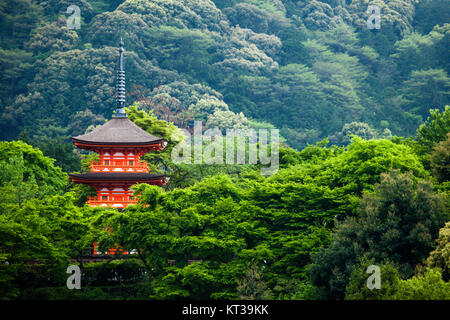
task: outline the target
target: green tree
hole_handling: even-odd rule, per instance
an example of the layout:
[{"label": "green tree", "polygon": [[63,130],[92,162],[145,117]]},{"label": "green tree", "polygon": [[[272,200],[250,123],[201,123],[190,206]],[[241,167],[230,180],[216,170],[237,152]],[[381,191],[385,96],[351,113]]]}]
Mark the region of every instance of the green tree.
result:
[{"label": "green tree", "polygon": [[30,0],[8,0],[2,2],[0,5],[0,28],[2,36],[2,47],[19,48],[22,46],[24,41],[28,39],[30,32],[40,21],[43,14],[43,8],[39,5]]},{"label": "green tree", "polygon": [[60,18],[59,21],[36,28],[33,34],[24,46],[30,51],[31,51],[35,54],[41,55],[42,58],[46,58],[55,51],[66,51],[75,48],[79,42],[78,34],[73,30],[68,29],[65,19]]},{"label": "green tree", "polygon": [[423,275],[418,275],[406,280],[400,280],[398,291],[391,297],[396,300],[450,300],[450,282],[444,282],[440,271],[431,269],[427,269]]},{"label": "green tree", "polygon": [[354,135],[366,140],[374,139],[378,137],[377,132],[366,123],[360,122],[352,122],[344,125],[341,131],[334,135],[330,138],[332,143],[335,143],[339,145],[344,145],[350,143],[353,135]]},{"label": "green tree", "polygon": [[405,99],[404,105],[406,109],[418,114],[424,116],[428,113],[429,109],[437,107],[442,108],[450,102],[449,97],[450,80],[444,70],[440,69],[430,69],[426,70],[421,70],[413,71],[408,79],[403,84],[401,91]]},{"label": "green tree", "polygon": [[436,240],[437,245],[435,249],[430,254],[430,255],[427,259],[426,264],[431,268],[438,268],[441,270],[443,279],[448,282],[450,279],[450,222],[447,222],[444,227],[441,228],[439,232],[439,236]]},{"label": "green tree", "polygon": [[450,12],[447,0],[425,0],[419,2],[416,6],[415,14],[414,19],[414,24],[423,34],[432,30],[434,26],[438,25],[442,25],[450,21]]},{"label": "green tree", "polygon": [[247,272],[244,277],[238,280],[237,285],[237,295],[239,299],[246,300],[262,300],[271,296],[267,289],[267,285],[262,279],[263,276],[261,272],[261,268],[256,264],[249,265]]},{"label": "green tree", "polygon": [[450,130],[450,107],[446,106],[444,111],[440,112],[438,109],[434,109],[430,110],[430,115],[427,119],[427,121],[418,128],[416,136],[416,143],[413,144],[413,146],[416,151],[420,156],[426,168],[430,168],[430,156],[434,147],[440,142],[445,140],[447,135]]},{"label": "green tree", "polygon": [[2,168],[0,175],[0,182],[1,192],[3,199],[1,204],[13,203],[20,205],[26,200],[33,198],[42,198],[47,195],[57,194],[62,192],[67,184],[67,176],[62,172],[60,168],[53,165],[54,160],[44,156],[42,151],[27,144],[21,141],[14,141],[12,142],[0,142],[0,165]]},{"label": "green tree", "polygon": [[431,183],[426,181],[419,181],[416,186],[411,173],[400,174],[394,171],[388,174],[382,174],[381,183],[375,187],[375,193],[365,195],[361,202],[359,218],[351,218],[337,227],[331,246],[321,251],[315,258],[310,270],[313,284],[327,289],[331,298],[343,298],[349,278],[360,257],[364,256],[378,263],[389,260],[399,265],[400,276],[407,277],[412,276],[415,265],[422,261],[434,247],[434,241],[437,237],[439,229],[448,218],[448,214],[439,195],[434,193]]},{"label": "green tree", "polygon": [[450,180],[450,133],[447,134],[447,139],[442,141],[435,146],[430,156],[432,172],[439,182],[444,182]]},{"label": "green tree", "polygon": [[0,75],[0,83],[4,84],[0,90],[1,95],[0,102],[0,112],[3,112],[4,107],[13,100],[14,96],[25,91],[25,85],[29,80],[29,74],[32,68],[31,61],[31,53],[19,49],[7,50],[0,48],[0,67],[2,68],[2,72]]},{"label": "green tree", "polygon": [[353,271],[350,277],[349,282],[346,288],[345,295],[345,300],[388,300],[398,291],[400,279],[396,266],[392,263],[384,263],[378,266],[380,269],[380,288],[369,289],[367,285],[367,281],[370,275],[366,271],[369,266],[374,264],[374,260],[369,261],[365,261],[362,258],[362,262],[355,266]]},{"label": "green tree", "polygon": [[[404,280],[400,278],[395,266],[391,263],[381,265],[380,270],[381,285],[380,289],[368,289],[366,285],[366,281],[369,275],[363,271],[366,269],[359,265],[354,270],[350,279],[349,285],[346,290],[346,294],[345,299],[352,300],[450,300],[450,283],[443,281],[440,270],[427,268],[423,274],[418,274],[408,279]],[[365,263],[364,267],[368,266]]]},{"label": "green tree", "polygon": [[176,126],[163,120],[157,119],[153,114],[153,110],[146,112],[143,110],[139,110],[137,105],[135,104],[126,109],[129,119],[144,130],[151,134],[164,139],[167,143],[166,148],[162,151],[154,153],[148,153],[142,158],[152,166],[152,169],[160,171],[162,168],[167,170],[171,164],[171,152],[175,145],[180,141],[180,137],[175,134],[178,129]]},{"label": "green tree", "polygon": [[65,172],[71,172],[80,171],[81,168],[80,163],[80,156],[76,152],[76,150],[72,143],[68,143],[60,140],[62,139],[53,138],[39,142],[39,146],[45,156],[55,159],[55,165],[61,168]]},{"label": "green tree", "polygon": [[38,286],[56,286],[61,285],[66,281],[65,271],[71,259],[76,260],[83,269],[86,251],[92,244],[95,233],[90,220],[96,215],[92,208],[77,208],[73,203],[73,195],[68,193],[63,196],[49,196],[42,199],[31,199],[19,205],[9,206],[8,210],[0,215],[1,223],[0,258],[2,262],[0,273],[7,291],[0,290],[2,298],[15,298],[25,290],[37,289]]}]

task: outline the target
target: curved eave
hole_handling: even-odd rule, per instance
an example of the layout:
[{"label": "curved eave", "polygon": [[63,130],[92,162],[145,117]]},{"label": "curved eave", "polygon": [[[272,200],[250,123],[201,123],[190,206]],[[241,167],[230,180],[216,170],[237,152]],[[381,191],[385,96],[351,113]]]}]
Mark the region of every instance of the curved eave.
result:
[{"label": "curved eave", "polygon": [[164,139],[160,139],[155,141],[143,142],[129,142],[125,143],[109,142],[105,142],[85,141],[74,138],[72,138],[72,141],[78,148],[91,150],[94,149],[98,149],[105,148],[112,149],[135,148],[139,148],[158,151],[164,149],[167,144]]}]

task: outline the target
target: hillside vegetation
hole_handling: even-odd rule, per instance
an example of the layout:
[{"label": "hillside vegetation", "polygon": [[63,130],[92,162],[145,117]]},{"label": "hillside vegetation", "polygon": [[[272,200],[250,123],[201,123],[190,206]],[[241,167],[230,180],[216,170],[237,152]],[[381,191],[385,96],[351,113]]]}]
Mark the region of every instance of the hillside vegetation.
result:
[{"label": "hillside vegetation", "polygon": [[[315,1],[265,0],[116,0],[110,1],[62,0],[0,0],[0,251],[0,299],[255,299],[312,300],[319,299],[450,300],[450,213],[449,209],[450,121],[449,92],[450,0],[331,0]],[[115,66],[120,36],[125,40],[128,118],[144,130],[169,142],[165,150],[144,155],[152,173],[165,173],[171,180],[163,187],[140,184],[132,187],[139,202],[123,210],[85,205],[88,196],[96,195],[91,187],[70,183],[67,173],[89,171],[89,163],[99,155],[75,150],[69,138],[86,132],[110,119],[114,109]],[[260,174],[263,164],[179,164],[170,156],[180,141],[179,129],[192,130],[195,120],[201,120],[205,128],[280,128],[279,169],[270,176]],[[135,255],[111,255],[101,262],[91,262],[85,254],[95,241],[102,252],[119,246]],[[67,289],[67,266],[77,264],[82,271],[81,290]],[[74,4],[81,9],[81,29],[67,29],[67,6]],[[381,29],[367,29],[368,4],[381,7]],[[381,288],[373,290],[367,286],[368,267],[376,265],[381,273]],[[204,141],[204,151],[213,143]]]},{"label": "hillside vegetation", "polygon": [[[363,127],[377,137],[392,135],[410,136],[426,118],[430,108],[442,110],[449,101],[450,1],[381,0],[371,3],[381,8],[381,29],[368,30],[368,0],[283,1],[279,0],[194,0],[60,1],[4,0],[0,8],[0,63],[2,67],[0,105],[0,138],[15,139],[23,132],[37,140],[81,134],[91,125],[102,123],[112,113],[116,57],[119,38],[123,36],[127,53],[127,79],[128,103],[140,101],[142,109],[156,109],[156,113],[171,120],[180,127],[190,127],[195,118],[220,126],[226,117],[236,117],[235,125],[254,126],[262,122],[280,129],[290,146],[299,149],[328,137],[335,143],[342,144],[340,136],[346,125],[356,131]],[[69,30],[66,25],[67,8],[71,3],[80,7],[81,28]]]}]

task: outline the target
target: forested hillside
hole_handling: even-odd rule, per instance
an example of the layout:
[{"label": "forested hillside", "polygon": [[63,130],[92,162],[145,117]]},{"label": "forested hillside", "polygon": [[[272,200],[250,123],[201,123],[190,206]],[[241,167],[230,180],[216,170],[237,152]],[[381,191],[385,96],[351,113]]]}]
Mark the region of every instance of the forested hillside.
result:
[{"label": "forested hillside", "polygon": [[[1,65],[0,138],[16,139],[21,132],[34,139],[65,138],[83,133],[89,126],[98,124],[110,117],[113,100],[115,53],[119,38],[123,36],[127,53],[128,103],[139,101],[144,109],[153,108],[162,116],[174,115],[171,119],[178,127],[190,126],[193,118],[219,125],[232,116],[236,125],[257,126],[256,122],[262,122],[280,129],[290,146],[300,148],[328,137],[335,143],[342,144],[340,136],[350,126],[353,132],[366,131],[377,138],[391,135],[410,136],[426,118],[430,108],[443,109],[449,102],[449,32],[450,4],[448,0],[373,1],[381,10],[381,29],[367,29],[369,0],[293,1],[270,0],[222,1],[198,0],[60,1],[3,0],[0,9],[1,41],[0,61]],[[66,25],[67,7],[71,4],[79,5],[82,28],[69,30]]]},{"label": "forested hillside", "polygon": [[[450,299],[450,213],[449,209],[450,123],[450,0],[308,0],[110,0],[0,0],[0,269],[0,299],[278,299],[282,300],[347,299]],[[115,109],[115,79],[120,37],[125,44],[127,101],[126,116],[140,128],[169,142],[165,150],[142,156],[154,173],[165,173],[171,178],[165,188],[141,184],[132,187],[139,202],[122,211],[85,205],[88,196],[97,195],[91,187],[70,182],[66,173],[88,172],[90,161],[98,160],[98,155],[75,149],[70,138],[90,131],[110,119]],[[179,142],[179,128],[192,132],[195,120],[201,120],[204,128],[279,129],[282,137],[279,147],[279,170],[270,176],[261,175],[262,164],[191,164],[174,162],[172,151]],[[102,252],[117,246],[137,254],[128,256],[112,255],[98,263],[86,258],[86,251],[95,241]],[[83,271],[81,291],[66,288],[67,266],[75,264]],[[366,286],[367,266],[378,265],[382,273],[381,288],[373,291]],[[67,28],[67,9],[71,4],[80,7],[81,28]],[[381,9],[381,29],[368,29],[369,4]],[[211,145],[204,141],[203,151]]]}]

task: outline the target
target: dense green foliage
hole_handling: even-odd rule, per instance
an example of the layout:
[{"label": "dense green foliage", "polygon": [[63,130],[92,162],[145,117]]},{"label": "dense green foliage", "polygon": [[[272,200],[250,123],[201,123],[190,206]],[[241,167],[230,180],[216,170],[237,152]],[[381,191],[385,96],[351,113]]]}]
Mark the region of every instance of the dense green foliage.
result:
[{"label": "dense green foliage", "polygon": [[[417,299],[447,299],[448,275],[448,219],[447,178],[424,169],[421,139],[425,127],[421,127],[416,140],[384,139],[365,140],[357,137],[346,147],[327,146],[327,141],[300,151],[284,147],[280,149],[280,170],[272,176],[263,177],[256,166],[235,169],[238,174],[228,175],[223,168],[196,174],[197,168],[178,168],[164,152],[149,155],[149,161],[166,163],[171,170],[184,170],[194,182],[164,189],[144,184],[133,187],[140,203],[121,212],[111,209],[86,207],[80,199],[84,193],[77,187],[71,187],[74,192],[58,195],[66,185],[59,169],[37,149],[22,142],[3,143],[4,154],[23,154],[22,161],[3,162],[3,194],[17,194],[22,196],[2,199],[1,276],[3,299],[187,299]],[[151,133],[158,133],[172,143],[171,136],[176,127],[132,106],[127,111],[131,119]],[[136,254],[126,259],[119,255],[113,256],[103,262],[87,263],[84,252],[95,240],[103,251],[119,245],[126,250],[134,250]],[[70,260],[82,268],[83,290],[71,294],[64,290],[65,269]],[[367,275],[364,271],[368,264],[382,265],[382,290],[369,290],[364,285]],[[442,143],[437,138],[430,150],[438,150]],[[14,176],[15,172],[25,172],[20,181]],[[447,117],[447,113],[434,113],[435,118]],[[434,137],[440,129],[429,129],[429,133]],[[442,183],[436,189],[430,180]],[[36,191],[47,186],[45,195]]]},{"label": "dense green foliage", "polygon": [[326,287],[332,298],[343,298],[348,278],[359,258],[365,257],[379,262],[389,260],[399,264],[398,269],[401,275],[406,278],[413,275],[415,266],[426,258],[429,253],[434,247],[434,241],[437,237],[439,229],[449,217],[445,212],[443,205],[439,197],[433,194],[432,185],[420,180],[415,188],[411,174],[400,175],[394,171],[390,175],[384,174],[381,184],[376,187],[375,194],[366,195],[361,202],[361,211],[357,219],[351,218],[339,225],[336,231],[333,244],[315,257],[314,261],[315,265],[311,269],[313,283]]},{"label": "dense green foliage", "polygon": [[[231,1],[189,0],[45,1],[3,1],[0,7],[0,63],[2,67],[0,105],[0,139],[15,139],[25,130],[33,140],[31,144],[41,146],[49,136],[61,139],[80,134],[104,117],[109,119],[111,111],[115,61],[119,35],[125,39],[129,99],[148,111],[149,105],[158,117],[174,122],[178,127],[191,127],[193,119],[201,119],[210,126],[235,126],[250,125],[254,122],[268,122],[280,129],[288,144],[297,149],[338,134],[351,123],[358,122],[380,136],[387,130],[395,135],[411,135],[428,114],[430,107],[442,110],[449,101],[450,78],[448,1],[377,1],[382,13],[380,30],[367,30],[367,1],[358,0],[348,1],[235,0]],[[81,29],[68,29],[66,25],[66,8],[73,3],[80,7]],[[334,143],[345,144],[349,141],[337,139]]]},{"label": "dense green foliage", "polygon": [[[450,58],[448,54],[450,32],[448,0],[376,0],[381,10],[381,30],[367,30],[367,1],[224,0],[73,0],[69,1],[9,0],[0,1],[0,140],[0,178],[0,299],[450,299],[449,219]],[[167,149],[142,156],[153,172],[164,172],[171,180],[164,188],[142,184],[133,187],[139,203],[122,210],[84,205],[93,188],[71,184],[66,175],[70,172],[85,172],[98,155],[75,149],[69,138],[92,130],[110,118],[114,107],[114,81],[119,37],[125,40],[126,56],[128,118],[143,129],[168,141]],[[174,162],[172,152],[183,139],[180,128],[192,133],[194,121],[202,121],[204,128],[280,129],[279,170],[268,177],[261,174],[262,164],[191,164]],[[94,263],[87,254],[95,241],[102,252],[118,246],[135,254],[112,255]],[[66,267],[77,263],[82,271],[81,291],[66,289]],[[67,7],[73,3],[81,8],[81,29],[66,28]],[[381,288],[372,290],[366,286],[367,266],[378,265],[381,271]],[[203,142],[202,151],[207,150],[213,142]]]}]

